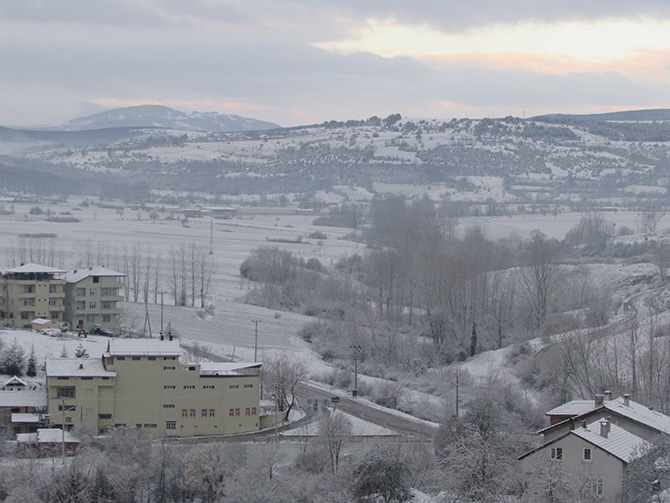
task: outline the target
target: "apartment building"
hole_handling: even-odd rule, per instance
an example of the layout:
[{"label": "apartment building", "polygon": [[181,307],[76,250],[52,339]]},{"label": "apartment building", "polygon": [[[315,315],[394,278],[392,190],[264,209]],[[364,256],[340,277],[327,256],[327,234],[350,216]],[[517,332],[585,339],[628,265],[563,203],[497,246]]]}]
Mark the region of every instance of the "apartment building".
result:
[{"label": "apartment building", "polygon": [[31,321],[37,318],[44,318],[60,324],[63,320],[65,290],[64,289],[65,281],[62,277],[66,271],[31,263],[3,271],[0,276],[1,293],[0,298],[0,320],[18,328],[31,328]]},{"label": "apartment building", "polygon": [[97,327],[111,332],[118,335],[120,330],[119,319],[121,311],[116,305],[125,299],[120,295],[125,274],[108,269],[103,266],[96,266],[70,271],[65,276],[65,301],[64,318],[73,330],[82,330],[91,331]]},{"label": "apartment building", "polygon": [[174,340],[144,339],[110,339],[102,359],[56,359],[47,361],[47,381],[48,407],[52,423],[67,428],[79,422],[87,423],[101,430],[111,426],[141,427],[147,429],[154,437],[207,435],[249,432],[260,429],[259,404],[260,363],[193,363],[182,360],[182,352],[178,342]]}]

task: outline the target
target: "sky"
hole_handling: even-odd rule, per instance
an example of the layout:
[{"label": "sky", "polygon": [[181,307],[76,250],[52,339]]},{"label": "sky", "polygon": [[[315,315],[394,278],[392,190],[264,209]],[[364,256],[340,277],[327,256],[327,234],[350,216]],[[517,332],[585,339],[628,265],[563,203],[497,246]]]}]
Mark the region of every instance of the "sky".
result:
[{"label": "sky", "polygon": [[403,117],[448,119],[515,116],[526,117],[547,113],[591,113],[644,108],[670,108],[670,3],[666,0],[565,0],[558,2],[543,0],[470,0],[188,0],[67,0],[25,0],[0,2],[0,126],[54,125],[111,108],[144,104],[162,104],[185,112],[198,111],[236,114],[290,126],[334,120],[362,119],[399,112]]}]

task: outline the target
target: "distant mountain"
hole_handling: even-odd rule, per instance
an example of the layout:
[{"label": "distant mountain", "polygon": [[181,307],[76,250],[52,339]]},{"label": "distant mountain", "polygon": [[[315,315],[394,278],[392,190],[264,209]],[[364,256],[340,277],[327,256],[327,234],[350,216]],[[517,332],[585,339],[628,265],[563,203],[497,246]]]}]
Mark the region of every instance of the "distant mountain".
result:
[{"label": "distant mountain", "polygon": [[99,129],[137,127],[144,128],[149,127],[173,129],[192,131],[220,132],[237,132],[275,129],[281,127],[276,124],[264,121],[227,114],[192,112],[187,114],[162,105],[143,105],[137,106],[118,108],[71,120],[62,126],[65,130],[76,131]]},{"label": "distant mountain", "polygon": [[534,120],[544,122],[563,123],[570,122],[592,122],[615,121],[653,121],[670,120],[670,109],[645,109],[643,110],[638,110],[593,114],[550,114],[532,117],[530,120]]},{"label": "distant mountain", "polygon": [[15,129],[0,126],[0,143],[31,143],[40,142],[52,144],[56,144],[69,147],[80,147],[105,145],[122,140],[128,140],[144,134],[142,130],[137,128],[107,128],[103,129],[75,131],[59,130]]}]

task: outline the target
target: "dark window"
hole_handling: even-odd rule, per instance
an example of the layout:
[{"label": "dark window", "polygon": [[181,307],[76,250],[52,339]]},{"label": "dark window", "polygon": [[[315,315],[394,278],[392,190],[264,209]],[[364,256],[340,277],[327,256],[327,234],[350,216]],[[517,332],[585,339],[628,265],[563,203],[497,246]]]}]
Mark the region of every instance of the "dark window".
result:
[{"label": "dark window", "polygon": [[57,394],[57,398],[75,398],[75,387],[59,387],[58,386],[56,396]]},{"label": "dark window", "polygon": [[590,461],[592,458],[592,453],[590,448],[585,448],[583,454],[585,462],[586,461]]},{"label": "dark window", "polygon": [[92,280],[94,284],[95,283],[99,283],[99,277],[97,276],[93,276]]}]

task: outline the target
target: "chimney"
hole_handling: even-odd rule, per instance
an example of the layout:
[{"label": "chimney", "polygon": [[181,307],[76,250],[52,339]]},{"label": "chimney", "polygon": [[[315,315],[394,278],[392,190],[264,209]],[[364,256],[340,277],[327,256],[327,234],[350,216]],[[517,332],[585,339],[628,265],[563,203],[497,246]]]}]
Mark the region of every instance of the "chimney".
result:
[{"label": "chimney", "polygon": [[604,400],[606,401],[610,401],[612,398],[612,392],[610,391],[605,391],[604,394]]},{"label": "chimney", "polygon": [[624,394],[623,399],[624,397],[624,405],[628,407],[629,405],[630,407],[630,395],[628,394]]},{"label": "chimney", "polygon": [[162,331],[160,333],[160,340],[163,341],[164,339],[164,335]]},{"label": "chimney", "polygon": [[171,331],[168,332],[169,340],[169,341],[173,341],[173,335]]},{"label": "chimney", "polygon": [[607,419],[600,421],[600,435],[605,438],[609,438],[608,437],[610,430],[610,421]]},{"label": "chimney", "polygon": [[84,367],[83,363],[80,363],[79,365],[79,369],[83,369]]},{"label": "chimney", "polygon": [[597,394],[595,397],[595,408],[597,408],[602,407],[604,402],[604,398],[602,394]]}]

